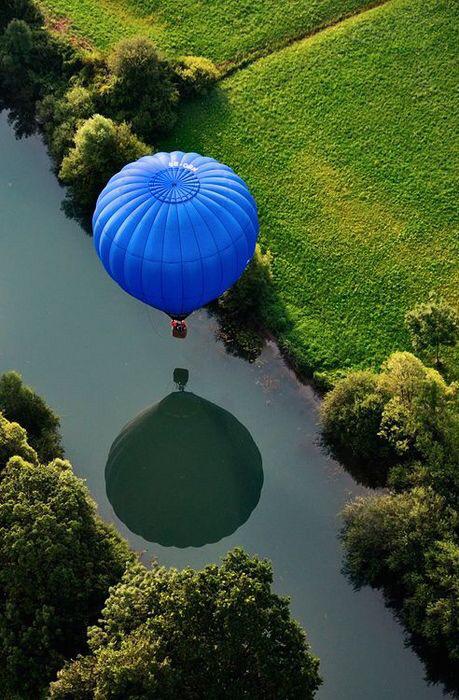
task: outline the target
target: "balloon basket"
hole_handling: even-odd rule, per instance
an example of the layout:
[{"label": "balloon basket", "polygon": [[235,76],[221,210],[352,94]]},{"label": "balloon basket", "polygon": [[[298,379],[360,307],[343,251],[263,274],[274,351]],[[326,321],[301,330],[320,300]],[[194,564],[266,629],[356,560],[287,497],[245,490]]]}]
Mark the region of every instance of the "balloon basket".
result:
[{"label": "balloon basket", "polygon": [[180,339],[186,339],[188,330],[186,323],[184,320],[171,320],[172,337]]}]

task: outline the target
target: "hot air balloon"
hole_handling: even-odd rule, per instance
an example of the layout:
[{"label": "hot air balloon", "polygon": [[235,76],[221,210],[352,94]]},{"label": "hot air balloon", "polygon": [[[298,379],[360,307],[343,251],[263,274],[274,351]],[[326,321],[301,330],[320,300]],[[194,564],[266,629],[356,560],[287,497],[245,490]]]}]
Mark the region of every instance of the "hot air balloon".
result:
[{"label": "hot air balloon", "polygon": [[186,335],[185,320],[189,314],[218,297],[236,282],[253,256],[259,228],[256,204],[245,182],[229,167],[199,154],[177,151],[146,156],[127,165],[111,179],[99,196],[93,218],[94,246],[108,274],[128,293],[145,303],[168,314],[172,321],[173,334],[178,338]]}]

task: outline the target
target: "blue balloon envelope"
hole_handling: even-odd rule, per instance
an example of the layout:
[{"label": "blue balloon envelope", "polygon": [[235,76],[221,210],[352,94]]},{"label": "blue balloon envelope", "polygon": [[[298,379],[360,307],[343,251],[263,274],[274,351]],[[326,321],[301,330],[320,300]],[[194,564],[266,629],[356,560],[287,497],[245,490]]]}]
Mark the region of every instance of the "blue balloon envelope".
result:
[{"label": "blue balloon envelope", "polygon": [[129,294],[175,318],[183,317],[218,297],[236,282],[253,256],[259,228],[256,204],[245,182],[229,167],[200,154],[176,151],[144,157],[126,166],[108,182],[98,199],[93,219],[94,246],[108,274]]}]

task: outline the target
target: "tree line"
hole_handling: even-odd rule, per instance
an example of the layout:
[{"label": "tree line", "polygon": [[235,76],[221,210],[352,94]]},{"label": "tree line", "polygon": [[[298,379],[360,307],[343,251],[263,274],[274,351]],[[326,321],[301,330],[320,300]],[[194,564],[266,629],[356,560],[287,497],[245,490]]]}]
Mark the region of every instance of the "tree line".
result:
[{"label": "tree line", "polygon": [[[342,538],[345,551],[345,571],[356,586],[368,585],[382,589],[409,633],[411,643],[425,661],[428,677],[434,681],[442,681],[448,690],[459,693],[457,669],[459,664],[459,383],[451,380],[457,376],[457,343],[459,335],[459,315],[457,309],[440,299],[432,299],[407,313],[406,322],[415,349],[431,367],[410,352],[394,352],[378,371],[353,371],[340,380],[325,397],[321,410],[323,439],[330,452],[344,464],[357,480],[368,486],[385,488],[373,495],[355,500],[344,508]],[[451,349],[448,363],[440,357],[447,347]]]}]

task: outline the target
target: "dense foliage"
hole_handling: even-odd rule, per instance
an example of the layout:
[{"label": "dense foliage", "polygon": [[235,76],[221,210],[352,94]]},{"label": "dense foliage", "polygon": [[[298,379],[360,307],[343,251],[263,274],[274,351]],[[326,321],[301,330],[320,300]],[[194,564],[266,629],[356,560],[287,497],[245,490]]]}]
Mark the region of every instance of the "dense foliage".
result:
[{"label": "dense foliage", "polygon": [[0,32],[4,31],[12,20],[15,19],[22,20],[32,27],[38,27],[42,26],[44,19],[36,3],[31,0],[3,0],[0,6]]},{"label": "dense foliage", "polygon": [[[32,133],[36,127],[36,105],[48,92],[62,89],[71,71],[72,50],[66,44],[40,27],[35,26],[35,17],[23,12],[22,15],[34,22],[33,26],[21,19],[13,19],[0,34],[0,109],[10,109],[9,118],[20,136]],[[16,6],[6,4],[13,11]]]},{"label": "dense foliage", "polygon": [[108,105],[108,112],[116,122],[125,122],[129,121],[135,133],[148,142],[153,142],[160,132],[166,132],[171,129],[176,120],[175,108],[178,101],[178,93],[174,83],[174,75],[171,65],[159,56],[153,43],[145,38],[141,37],[120,42],[109,55],[108,64],[110,71],[110,80],[104,87],[103,97]]},{"label": "dense foliage", "polygon": [[118,124],[100,115],[94,115],[79,127],[74,140],[74,146],[63,159],[59,174],[62,181],[68,186],[70,201],[82,215],[91,210],[99,194],[109,179],[127,163],[150,153],[151,149],[134,135],[126,123]]},{"label": "dense foliage", "polygon": [[27,433],[18,423],[8,421],[0,412],[0,479],[1,473],[6,466],[11,457],[16,456],[20,456],[31,463],[36,464],[38,460],[35,450],[27,443]]},{"label": "dense foliage", "polygon": [[[7,372],[0,376],[0,410],[7,419],[18,423],[27,431],[27,441],[36,452],[41,463],[47,463],[55,458],[64,456],[60,432],[60,420],[54,412],[38,394],[30,387],[24,384],[20,375],[15,372]],[[20,455],[28,459],[26,455],[21,452],[17,452],[13,454]]]},{"label": "dense foliage", "polygon": [[264,330],[269,322],[266,312],[273,294],[272,283],[271,265],[272,257],[269,252],[263,253],[257,243],[254,255],[240,279],[210,307],[218,311],[219,321],[217,337],[224,342],[226,349],[233,354],[244,357],[250,361],[254,361],[261,351],[264,344]]},{"label": "dense foliage", "polygon": [[357,371],[338,381],[332,390],[326,395],[321,407],[321,415],[324,441],[334,456],[344,463],[357,479],[369,485],[385,485],[389,468],[397,464],[428,457],[437,452],[447,455],[459,448],[459,438],[456,434],[458,395],[457,385],[448,385],[436,370],[424,366],[420,360],[410,353],[402,352],[391,355],[379,373]]},{"label": "dense foliage", "polygon": [[443,300],[431,299],[428,303],[418,304],[406,314],[405,321],[409,331],[414,348],[419,352],[430,352],[434,354],[436,366],[440,365],[440,346],[455,346],[459,339],[459,311]]},{"label": "dense foliage", "polygon": [[459,686],[454,671],[459,662],[459,412],[457,384],[448,385],[436,370],[426,367],[410,353],[394,353],[383,366],[380,373],[355,372],[338,382],[325,398],[321,409],[326,439],[358,479],[369,485],[389,485],[390,493],[358,499],[344,509],[343,539],[346,555],[345,569],[356,586],[366,584],[383,589],[389,602],[394,605],[410,636],[412,643],[425,660],[429,677],[433,680],[440,680],[449,688],[459,692]]},{"label": "dense foliage", "polygon": [[87,626],[96,622],[110,587],[120,579],[127,562],[133,558],[126,544],[114,530],[99,519],[84,483],[74,476],[68,463],[58,459],[46,466],[31,463],[14,456],[3,471],[0,481],[0,684],[3,698],[38,698],[65,660],[85,650]]},{"label": "dense foliage", "polygon": [[458,298],[457,233],[458,166],[451,140],[456,130],[454,100],[457,88],[457,27],[459,4],[453,0],[395,0],[267,57],[219,82],[219,90],[184,107],[174,135],[163,144],[165,149],[174,145],[210,154],[235,168],[251,187],[261,214],[262,242],[273,254],[273,281],[277,294],[270,327],[301,371],[377,367],[394,349],[409,348],[409,338],[404,326],[405,312],[435,289],[451,302]]},{"label": "dense foliage", "polygon": [[395,605],[415,644],[423,653],[431,680],[442,680],[448,688],[459,691],[456,671],[459,663],[459,518],[457,506],[452,507],[446,498],[427,486],[418,486],[408,491],[358,500],[348,505],[344,512],[345,527],[343,537],[346,553],[346,568],[351,578],[357,586],[365,584],[383,588],[390,601]]},{"label": "dense foliage", "polygon": [[288,601],[271,592],[272,572],[269,562],[249,557],[237,548],[225,557],[221,566],[211,565],[200,571],[185,569],[181,571],[155,566],[150,571],[138,563],[127,570],[121,583],[112,589],[98,625],[89,631],[90,654],[72,662],[59,674],[57,682],[52,685],[51,696],[54,700],[134,698],[145,700],[155,697],[165,699],[218,698],[280,698],[285,699],[312,698],[320,683],[317,659],[312,656],[303,631],[290,617]]},{"label": "dense foliage", "polygon": [[175,70],[178,81],[178,87],[181,94],[192,97],[206,94],[215,83],[219,77],[219,72],[212,62],[208,59],[202,57],[190,56],[184,56],[175,65]]}]

